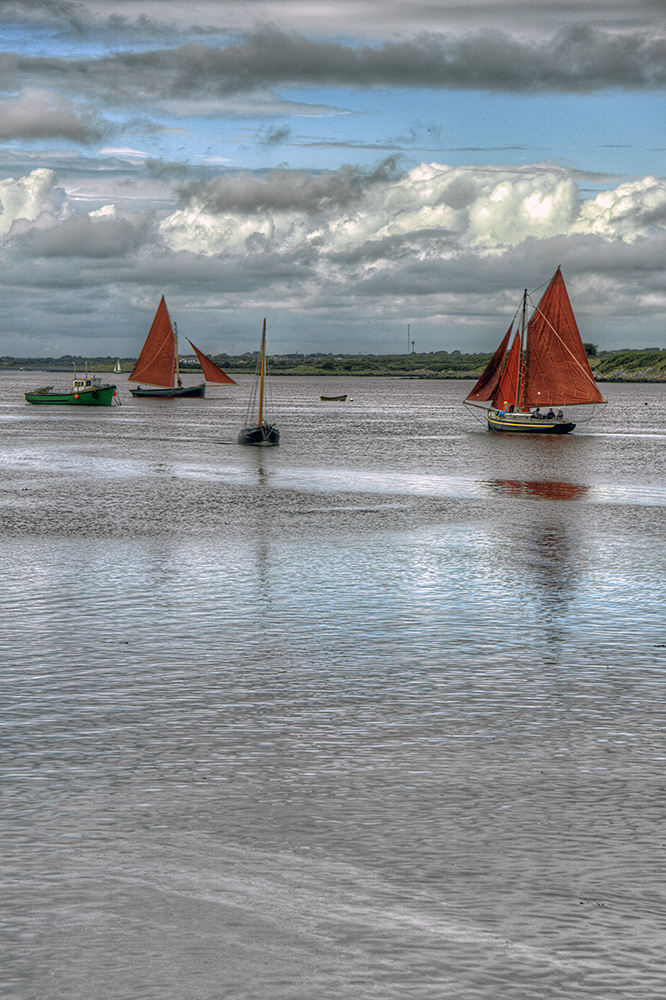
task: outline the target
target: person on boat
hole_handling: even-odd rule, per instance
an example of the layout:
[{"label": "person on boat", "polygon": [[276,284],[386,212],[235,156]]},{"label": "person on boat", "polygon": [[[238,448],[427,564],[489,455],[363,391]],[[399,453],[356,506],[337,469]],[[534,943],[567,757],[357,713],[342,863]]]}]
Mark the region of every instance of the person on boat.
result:
[{"label": "person on boat", "polygon": [[537,418],[541,418],[542,414],[538,405],[532,412],[532,416],[536,417]]},{"label": "person on boat", "polygon": [[550,420],[555,419],[555,414],[552,408],[553,407],[551,407],[546,415],[546,419]]},{"label": "person on boat", "polygon": [[560,408],[559,410],[558,408],[556,416],[558,420],[563,420],[563,412]]},{"label": "person on boat", "polygon": [[178,377],[177,382],[178,388],[182,388],[182,381],[180,377]]},{"label": "person on boat", "polygon": [[510,405],[507,412],[509,413],[513,413],[515,411],[515,407],[514,404],[510,404]]}]

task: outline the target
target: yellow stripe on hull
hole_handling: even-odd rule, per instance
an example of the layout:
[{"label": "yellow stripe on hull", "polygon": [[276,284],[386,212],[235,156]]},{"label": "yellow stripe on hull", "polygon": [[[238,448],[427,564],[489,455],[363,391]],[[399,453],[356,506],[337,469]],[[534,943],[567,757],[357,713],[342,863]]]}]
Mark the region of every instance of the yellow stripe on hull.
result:
[{"label": "yellow stripe on hull", "polygon": [[496,432],[550,434],[565,434],[574,429],[575,424],[565,420],[550,420],[531,416],[527,414],[516,416],[509,414],[504,417],[494,416],[487,414],[488,428]]}]

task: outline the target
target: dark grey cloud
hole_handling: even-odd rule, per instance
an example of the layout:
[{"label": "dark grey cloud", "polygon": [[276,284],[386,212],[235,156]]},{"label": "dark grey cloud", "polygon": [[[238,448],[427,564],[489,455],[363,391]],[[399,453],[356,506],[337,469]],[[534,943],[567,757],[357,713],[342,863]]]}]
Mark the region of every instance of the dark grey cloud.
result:
[{"label": "dark grey cloud", "polygon": [[66,98],[48,91],[38,90],[22,91],[19,96],[0,103],[0,139],[64,139],[86,145],[113,134],[114,128],[89,107],[78,106]]},{"label": "dark grey cloud", "polygon": [[271,130],[264,136],[263,141],[264,144],[269,146],[282,144],[288,141],[291,135],[291,130],[287,127],[283,126]]},{"label": "dark grey cloud", "polygon": [[119,258],[133,252],[145,241],[148,230],[147,224],[137,224],[126,219],[100,218],[84,215],[70,218],[51,228],[43,230],[31,229],[17,240],[22,252],[32,257],[82,257],[88,259]]},{"label": "dark grey cloud", "polygon": [[335,171],[314,172],[302,170],[275,169],[262,176],[248,172],[230,173],[212,179],[200,178],[180,187],[177,193],[184,203],[196,202],[207,211],[216,214],[230,212],[250,213],[263,210],[287,211],[295,209],[310,213],[322,210],[338,209],[351,205],[367,195],[368,190],[373,184],[386,182],[395,172],[395,161],[388,159],[370,172],[359,167],[345,166]]},{"label": "dark grey cloud", "polygon": [[124,51],[99,58],[36,57],[6,53],[0,55],[0,86],[9,91],[22,81],[36,87],[54,88],[71,95],[102,98],[111,104],[128,106],[153,101],[221,100],[235,94],[288,85],[343,87],[455,88],[520,93],[587,93],[606,89],[645,90],[666,87],[666,35],[643,31],[616,33],[581,25],[561,30],[549,38],[533,40],[487,29],[462,36],[428,34],[371,45],[355,45],[316,40],[273,28],[261,29],[221,48],[193,40],[176,48]]}]

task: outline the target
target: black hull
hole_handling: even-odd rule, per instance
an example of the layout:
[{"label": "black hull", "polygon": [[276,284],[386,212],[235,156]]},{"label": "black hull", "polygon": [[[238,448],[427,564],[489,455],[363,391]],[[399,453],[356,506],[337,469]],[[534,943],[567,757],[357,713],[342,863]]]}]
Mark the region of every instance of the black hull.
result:
[{"label": "black hull", "polygon": [[146,388],[140,387],[129,390],[134,397],[156,398],[205,397],[205,383],[196,386],[188,387],[160,388]]},{"label": "black hull", "polygon": [[320,396],[320,401],[346,401],[348,395],[344,395],[334,396],[323,396],[325,395]]},{"label": "black hull", "polygon": [[250,445],[262,447],[279,446],[280,432],[276,427],[263,424],[259,426],[241,429],[236,442],[243,445]]},{"label": "black hull", "polygon": [[535,417],[530,414],[508,414],[504,416],[492,415],[488,413],[487,418],[488,428],[493,431],[504,433],[555,434],[565,434],[570,432],[576,427],[574,423],[564,420]]}]

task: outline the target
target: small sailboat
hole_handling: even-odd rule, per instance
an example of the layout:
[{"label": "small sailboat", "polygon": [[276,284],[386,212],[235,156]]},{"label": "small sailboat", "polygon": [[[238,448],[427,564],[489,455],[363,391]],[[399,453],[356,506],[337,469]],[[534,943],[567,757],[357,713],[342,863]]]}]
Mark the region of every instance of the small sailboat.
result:
[{"label": "small sailboat", "polygon": [[133,397],[171,398],[184,397],[205,397],[206,382],[217,384],[237,384],[187,338],[194,351],[203,369],[205,382],[192,386],[183,386],[180,377],[177,329],[171,320],[163,295],[139,358],[127,380],[136,383],[146,382],[151,388],[146,388],[140,385],[135,389],[130,390]]},{"label": "small sailboat", "polygon": [[113,369],[113,372],[116,374],[121,373],[121,368],[120,359],[117,359],[117,360]]},{"label": "small sailboat", "polygon": [[[265,447],[279,445],[280,433],[275,424],[269,424],[265,418],[264,392],[266,372],[266,356],[265,352],[266,334],[266,322],[264,318],[263,324],[260,356],[257,374],[249,403],[247,417],[248,425],[239,432],[237,440],[238,444],[260,446]],[[256,424],[250,424],[251,417],[257,406],[257,417]]]},{"label": "small sailboat", "polygon": [[464,401],[465,405],[478,406],[485,410],[489,430],[502,432],[552,434],[567,434],[577,426],[563,415],[560,407],[570,405],[590,405],[607,403],[596,384],[576,322],[559,266],[540,301],[527,322],[527,290],[522,298],[522,317],[514,331],[515,317],[496,351],[479,379]]}]

